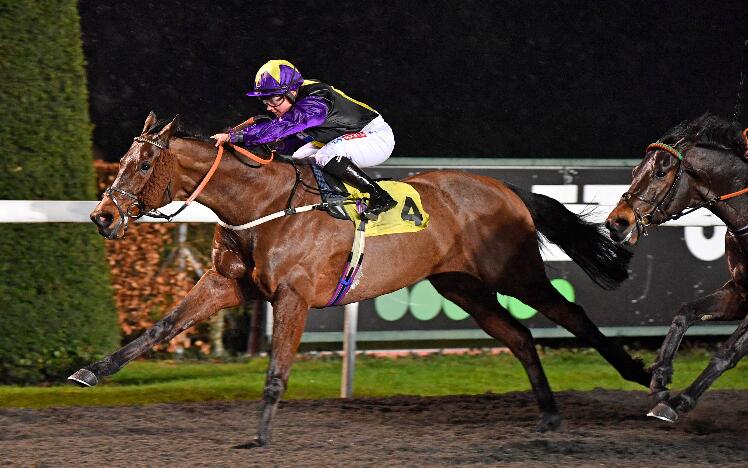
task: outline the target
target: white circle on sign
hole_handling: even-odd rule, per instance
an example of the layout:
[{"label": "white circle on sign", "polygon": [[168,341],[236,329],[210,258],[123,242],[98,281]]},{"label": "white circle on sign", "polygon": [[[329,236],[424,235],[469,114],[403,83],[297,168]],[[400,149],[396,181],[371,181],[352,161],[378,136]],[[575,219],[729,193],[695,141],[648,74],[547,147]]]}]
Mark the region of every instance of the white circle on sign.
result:
[{"label": "white circle on sign", "polygon": [[727,231],[727,226],[713,226],[713,236],[707,238],[704,234],[704,227],[696,226],[688,226],[684,228],[684,238],[690,253],[698,259],[704,261],[711,261],[716,260],[723,256],[725,251],[725,246],[724,237]]}]

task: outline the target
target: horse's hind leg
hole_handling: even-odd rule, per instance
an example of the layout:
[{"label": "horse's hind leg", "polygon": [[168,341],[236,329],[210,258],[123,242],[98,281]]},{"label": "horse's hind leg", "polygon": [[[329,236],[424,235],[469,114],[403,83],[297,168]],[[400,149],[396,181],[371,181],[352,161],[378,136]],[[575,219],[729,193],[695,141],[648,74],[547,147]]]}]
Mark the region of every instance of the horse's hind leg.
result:
[{"label": "horse's hind leg", "polygon": [[194,324],[206,319],[222,309],[239,305],[243,300],[237,281],[223,276],[214,270],[208,270],[171,313],[160,320],[139,337],[112,354],[93,364],[77,371],[67,379],[80,386],[89,387],[96,385],[100,377],[110,375],[116,372],[128,362],[143,354],[156,344],[169,340]]},{"label": "horse's hind leg", "polygon": [[505,344],[521,362],[528,376],[542,413],[537,428],[541,432],[558,428],[561,420],[554,398],[535,348],[533,339],[528,329],[511,316],[497,301],[496,293],[482,285],[474,278],[461,274],[438,274],[428,279],[442,295],[455,303],[472,315],[482,329],[491,336]]},{"label": "horse's hind leg", "polygon": [[650,375],[645,369],[642,361],[631,357],[622,346],[604,335],[588,317],[582,307],[568,301],[554,288],[543,273],[543,281],[524,282],[514,286],[515,292],[510,294],[539,311],[551,320],[569,330],[572,334],[598,351],[619,373],[624,379],[638,383],[646,387],[650,381]]},{"label": "horse's hind leg", "polygon": [[672,366],[674,356],[688,328],[695,323],[701,320],[737,320],[741,309],[745,304],[742,293],[731,280],[720,289],[705,297],[689,303],[683,304],[674,318],[667,334],[661,346],[657,357],[651,367],[652,373],[650,387],[650,393],[658,402],[669,398],[667,387],[671,380],[673,371]]},{"label": "horse's hind leg", "polygon": [[679,413],[687,412],[694,408],[699,398],[712,384],[725,371],[734,367],[748,352],[748,316],[741,323],[732,335],[720,348],[710,361],[707,367],[688,388],[678,395],[657,404],[648,415],[654,417],[671,422],[677,421]]}]

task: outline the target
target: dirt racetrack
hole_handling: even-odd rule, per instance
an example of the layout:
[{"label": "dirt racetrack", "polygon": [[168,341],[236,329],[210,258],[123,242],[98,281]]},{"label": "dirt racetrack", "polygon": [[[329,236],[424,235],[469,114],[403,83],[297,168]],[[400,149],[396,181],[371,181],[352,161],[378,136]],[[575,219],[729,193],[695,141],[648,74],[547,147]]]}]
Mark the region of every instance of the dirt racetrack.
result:
[{"label": "dirt racetrack", "polygon": [[0,410],[0,464],[31,466],[358,466],[500,466],[504,465],[603,466],[651,466],[696,465],[745,466],[748,462],[748,391],[716,391],[707,393],[697,409],[674,426],[644,416],[649,405],[644,392],[594,390],[590,392],[561,392],[557,395],[564,421],[559,432],[541,434],[534,432],[537,409],[531,393],[493,394],[431,398],[408,397],[284,402],[277,414],[272,449],[235,450],[231,446],[249,441],[257,423],[259,403],[247,401],[192,404],[166,404],[136,407],[107,407]]}]

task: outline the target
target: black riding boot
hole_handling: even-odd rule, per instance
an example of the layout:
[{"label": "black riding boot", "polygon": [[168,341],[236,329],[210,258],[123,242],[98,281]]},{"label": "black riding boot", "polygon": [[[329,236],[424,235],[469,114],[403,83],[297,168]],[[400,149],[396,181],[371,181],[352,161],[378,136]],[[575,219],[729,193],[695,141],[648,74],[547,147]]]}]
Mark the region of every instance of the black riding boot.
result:
[{"label": "black riding boot", "polygon": [[352,185],[360,191],[368,193],[370,197],[367,207],[363,214],[367,219],[376,220],[380,214],[396,206],[397,202],[384,190],[374,181],[370,178],[347,157],[334,157],[322,168],[327,172]]}]

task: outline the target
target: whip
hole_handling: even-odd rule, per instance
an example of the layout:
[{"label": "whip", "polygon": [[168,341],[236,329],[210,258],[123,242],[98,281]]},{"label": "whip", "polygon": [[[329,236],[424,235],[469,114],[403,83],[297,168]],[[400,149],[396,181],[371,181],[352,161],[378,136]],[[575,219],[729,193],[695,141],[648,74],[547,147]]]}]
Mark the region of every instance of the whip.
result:
[{"label": "whip", "polygon": [[738,86],[736,103],[734,109],[733,121],[739,123],[743,109],[743,93],[745,90],[745,79],[748,72],[748,39],[744,43],[740,72],[740,76]]}]

